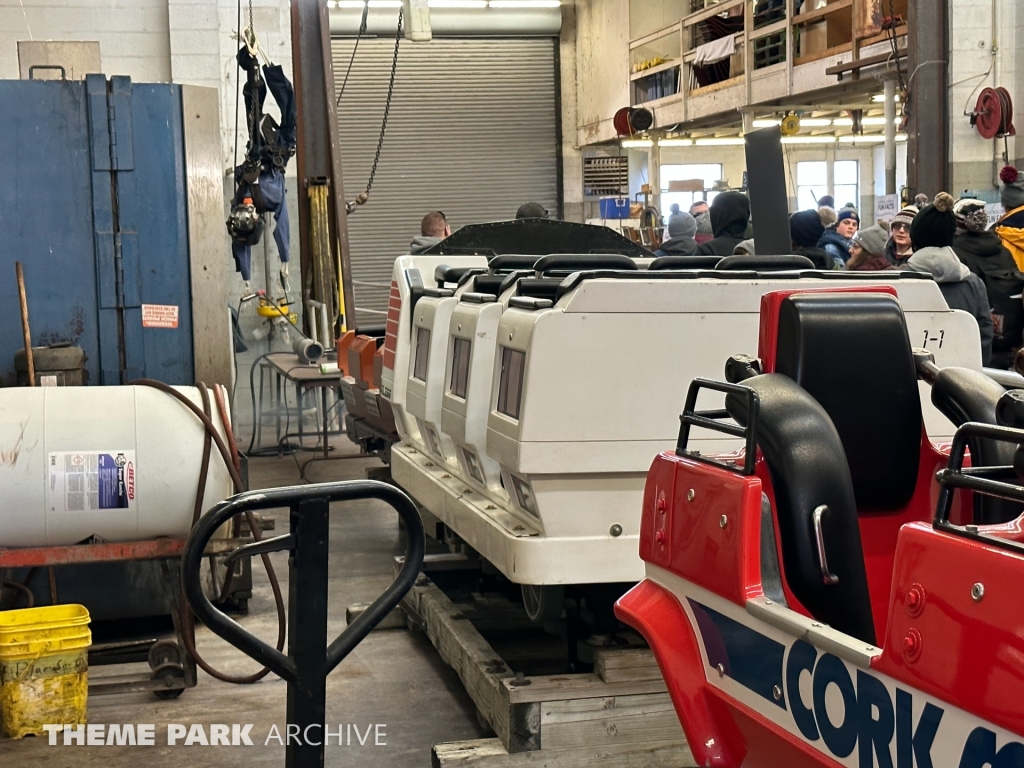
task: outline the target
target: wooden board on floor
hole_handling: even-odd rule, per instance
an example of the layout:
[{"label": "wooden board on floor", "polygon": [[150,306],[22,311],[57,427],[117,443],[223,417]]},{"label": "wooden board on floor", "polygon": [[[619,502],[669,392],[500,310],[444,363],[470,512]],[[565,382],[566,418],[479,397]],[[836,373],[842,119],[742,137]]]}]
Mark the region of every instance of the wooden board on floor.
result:
[{"label": "wooden board on floor", "polygon": [[456,604],[428,578],[422,577],[402,603],[413,624],[424,630],[444,661],[456,671],[479,712],[495,732],[498,739],[435,746],[434,766],[478,766],[490,768],[533,765],[560,768],[607,766],[693,766],[686,741],[653,654],[648,648],[625,647],[601,648],[595,654],[595,673],[518,677],[468,619],[478,611],[471,605]]},{"label": "wooden board on floor", "polygon": [[680,768],[693,768],[697,765],[684,741],[655,742],[594,747],[572,750],[547,750],[510,754],[497,739],[476,740],[436,745],[432,751],[432,768]]}]

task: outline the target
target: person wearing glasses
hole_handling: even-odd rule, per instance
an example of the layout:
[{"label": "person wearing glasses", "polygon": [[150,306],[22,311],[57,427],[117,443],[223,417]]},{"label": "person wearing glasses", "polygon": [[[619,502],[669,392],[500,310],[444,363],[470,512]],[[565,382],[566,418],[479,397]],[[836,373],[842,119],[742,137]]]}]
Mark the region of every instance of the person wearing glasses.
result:
[{"label": "person wearing glasses", "polygon": [[413,238],[410,247],[410,254],[422,253],[432,247],[451,234],[451,229],[443,212],[434,211],[425,215],[421,222],[421,234]]},{"label": "person wearing glasses", "polygon": [[890,228],[891,236],[885,248],[885,255],[890,264],[897,266],[904,266],[913,253],[913,247],[910,234],[910,226],[920,210],[916,205],[907,205],[893,219]]}]

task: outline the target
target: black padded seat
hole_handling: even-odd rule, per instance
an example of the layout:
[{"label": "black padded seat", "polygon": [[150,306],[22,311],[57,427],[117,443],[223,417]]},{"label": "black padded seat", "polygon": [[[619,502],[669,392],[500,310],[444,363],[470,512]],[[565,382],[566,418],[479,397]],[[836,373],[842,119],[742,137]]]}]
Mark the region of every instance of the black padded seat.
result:
[{"label": "black padded seat", "polygon": [[760,272],[767,272],[789,270],[806,270],[815,268],[813,262],[805,256],[795,255],[761,256],[731,255],[721,258],[714,268],[718,270],[754,270]]},{"label": "black padded seat", "polygon": [[443,288],[445,284],[449,283],[462,284],[470,275],[482,273],[485,269],[478,267],[454,267],[442,264],[435,267],[434,277],[438,288]]},{"label": "black padded seat", "polygon": [[723,257],[716,255],[695,255],[691,256],[664,256],[656,258],[650,263],[648,270],[654,271],[667,270],[700,269],[714,269],[718,263]]},{"label": "black padded seat", "polygon": [[633,258],[618,254],[551,254],[538,259],[532,267],[539,273],[550,275],[558,274],[567,275],[578,271],[593,270],[637,270],[638,266]]},{"label": "black padded seat", "polygon": [[558,290],[563,281],[561,277],[534,277],[530,278],[524,278],[519,281],[517,285],[517,295],[538,298],[549,299],[554,302],[558,300]]},{"label": "black padded seat", "polygon": [[902,308],[894,296],[880,293],[794,293],[780,305],[775,372],[787,375],[803,387],[821,406],[829,416],[843,443],[859,511],[891,511],[903,508],[912,498],[917,482],[922,434],[922,416],[916,369]]},{"label": "black padded seat", "polygon": [[[786,375],[764,374],[745,380],[742,384],[757,391],[760,401],[756,440],[769,470],[774,491],[784,569],[791,591],[816,619],[874,646],[875,634],[852,481],[840,437],[827,413],[806,390]],[[822,516],[821,530],[829,573],[839,579],[834,583],[827,583],[819,554],[813,514],[822,504],[828,508]],[[739,424],[747,426],[746,398],[731,394],[726,397],[726,410]]]},{"label": "black padded seat", "polygon": [[515,270],[533,269],[534,265],[540,257],[535,255],[509,254],[504,254],[492,257],[488,261],[488,269],[492,272],[507,272]]},{"label": "black padded seat", "polygon": [[488,294],[496,296],[500,295],[501,286],[506,275],[498,274],[481,274],[474,277],[473,292]]},{"label": "black padded seat", "polygon": [[[1006,392],[1005,388],[980,371],[957,367],[949,367],[939,370],[932,384],[931,399],[936,408],[957,427],[968,422],[978,422],[988,424],[998,424],[997,405]],[[974,493],[974,524],[993,524],[1009,522],[1019,516],[1022,510],[1022,504],[1006,499]],[[1016,447],[1009,443],[975,437],[968,441],[973,466],[1013,466]]]}]

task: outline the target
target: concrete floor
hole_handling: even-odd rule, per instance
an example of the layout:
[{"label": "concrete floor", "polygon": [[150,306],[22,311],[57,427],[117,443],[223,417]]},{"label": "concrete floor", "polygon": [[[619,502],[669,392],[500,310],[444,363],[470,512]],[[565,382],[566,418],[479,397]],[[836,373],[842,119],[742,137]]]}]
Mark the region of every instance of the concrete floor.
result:
[{"label": "concrete floor", "polygon": [[[275,739],[264,745],[273,723],[284,734],[286,684],[272,674],[255,685],[241,686],[219,682],[200,671],[198,685],[175,700],[162,701],[149,694],[92,697],[89,702],[89,722],[106,724],[147,723],[156,724],[156,747],[49,746],[46,739],[0,740],[0,766],[14,768],[45,765],[49,768],[114,767],[179,768],[283,767],[285,750]],[[327,721],[334,728],[339,724],[355,724],[363,734],[370,723],[386,725],[386,746],[372,746],[373,736],[362,746],[332,745],[326,750],[326,766],[370,768],[425,768],[430,765],[430,748],[435,743],[480,738],[490,735],[478,725],[474,707],[454,672],[443,663],[424,635],[406,630],[375,631],[328,677]],[[330,637],[343,630],[346,605],[373,600],[391,581],[392,557],[402,552],[395,513],[378,502],[336,505],[331,526]],[[252,724],[252,747],[166,746],[168,724]],[[254,561],[254,592],[249,614],[239,623],[271,643],[276,636],[276,618],[269,584],[261,565]],[[197,649],[215,667],[230,674],[250,673],[257,668],[253,662],[202,627],[197,629]],[[250,484],[253,489],[298,484],[296,463],[290,457],[253,459],[250,463]],[[381,466],[376,458],[316,463],[309,473],[313,481],[363,478],[366,467]],[[280,553],[271,556],[287,597],[287,556]],[[287,531],[287,510],[276,510],[277,534]],[[346,439],[339,438],[339,451],[354,450]],[[149,669],[124,665],[117,672]],[[96,669],[98,675],[112,667]]]}]

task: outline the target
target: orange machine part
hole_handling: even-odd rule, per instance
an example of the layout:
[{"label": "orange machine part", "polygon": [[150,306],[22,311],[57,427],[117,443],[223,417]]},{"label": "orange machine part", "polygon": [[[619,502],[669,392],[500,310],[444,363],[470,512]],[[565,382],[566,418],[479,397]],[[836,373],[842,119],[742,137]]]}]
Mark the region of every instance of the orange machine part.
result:
[{"label": "orange machine part", "polygon": [[349,373],[363,389],[367,389],[372,386],[373,378],[373,359],[377,348],[375,338],[358,334],[353,340],[347,351]]}]

